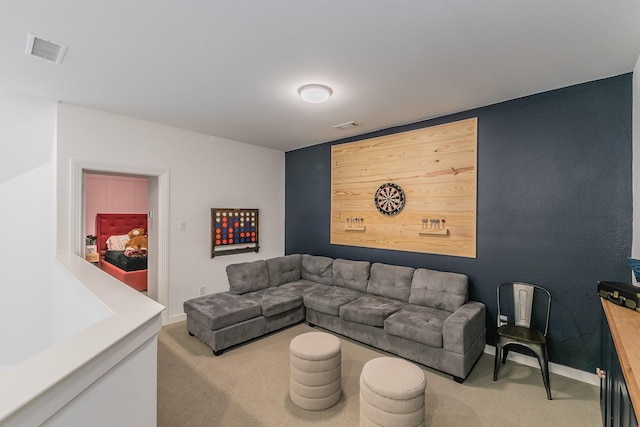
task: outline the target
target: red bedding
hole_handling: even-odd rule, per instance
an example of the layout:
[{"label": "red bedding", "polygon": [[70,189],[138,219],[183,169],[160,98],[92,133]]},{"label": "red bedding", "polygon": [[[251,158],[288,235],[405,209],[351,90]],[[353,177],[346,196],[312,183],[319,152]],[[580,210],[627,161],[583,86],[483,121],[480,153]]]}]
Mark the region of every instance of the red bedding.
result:
[{"label": "red bedding", "polygon": [[147,290],[147,270],[142,270],[127,272],[104,260],[104,255],[107,250],[106,242],[109,237],[113,235],[123,235],[135,228],[143,228],[147,230],[147,214],[109,214],[96,214],[96,230],[98,250],[100,257],[99,265],[102,270],[135,289],[141,291]]}]

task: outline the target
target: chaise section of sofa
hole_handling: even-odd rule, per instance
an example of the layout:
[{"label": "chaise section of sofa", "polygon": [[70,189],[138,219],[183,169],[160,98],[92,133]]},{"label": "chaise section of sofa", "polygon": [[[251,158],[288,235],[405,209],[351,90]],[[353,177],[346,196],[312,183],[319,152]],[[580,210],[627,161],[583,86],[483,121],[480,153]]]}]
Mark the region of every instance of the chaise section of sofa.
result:
[{"label": "chaise section of sofa", "polygon": [[212,349],[215,355],[221,354],[223,350],[234,345],[263,335],[266,328],[265,318],[261,314],[261,309],[260,305],[241,296],[226,292],[222,292],[197,298],[184,302],[183,307],[187,316],[187,328],[189,333],[198,337]]},{"label": "chaise section of sofa", "polygon": [[369,345],[450,374],[459,382],[465,379],[484,349],[486,337],[486,318],[485,306],[479,302],[468,301],[468,279],[466,275],[425,269],[332,258],[305,254],[294,254],[265,260],[228,265],[229,291],[196,298],[184,303],[188,331],[210,346],[217,356],[225,349],[303,320]]},{"label": "chaise section of sofa", "polygon": [[[226,269],[229,282],[229,292],[216,293],[192,299],[184,302],[183,307],[187,316],[187,328],[190,334],[196,336],[212,348],[215,355],[219,355],[228,348],[304,320],[305,313],[301,295],[271,285],[267,262],[263,260],[228,265]],[[281,257],[280,262],[284,271],[291,258]],[[228,320],[233,318],[237,319],[235,323]]]}]

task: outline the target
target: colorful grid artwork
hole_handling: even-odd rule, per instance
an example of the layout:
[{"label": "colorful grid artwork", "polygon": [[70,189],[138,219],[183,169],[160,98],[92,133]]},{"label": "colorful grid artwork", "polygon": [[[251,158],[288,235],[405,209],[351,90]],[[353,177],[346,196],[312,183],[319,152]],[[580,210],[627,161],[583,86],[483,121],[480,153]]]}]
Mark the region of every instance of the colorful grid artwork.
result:
[{"label": "colorful grid artwork", "polygon": [[259,248],[258,241],[259,235],[258,231],[259,213],[259,209],[213,208],[212,213],[212,251],[211,256],[250,252],[258,252]]}]

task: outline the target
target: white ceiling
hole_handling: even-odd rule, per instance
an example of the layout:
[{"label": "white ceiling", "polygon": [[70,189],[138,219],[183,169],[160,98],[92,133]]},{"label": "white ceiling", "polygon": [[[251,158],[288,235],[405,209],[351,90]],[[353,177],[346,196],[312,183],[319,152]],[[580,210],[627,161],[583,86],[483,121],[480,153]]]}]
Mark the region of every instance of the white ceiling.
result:
[{"label": "white ceiling", "polygon": [[[284,151],[478,107],[523,96],[632,71],[640,53],[640,0],[306,0],[120,0],[98,1],[76,0],[0,0],[0,88],[82,105]],[[24,55],[28,32],[69,46],[61,66]],[[306,104],[296,95],[299,85],[317,82],[332,87],[335,94],[324,104]],[[332,126],[354,120],[361,125],[351,130],[336,130]]]}]

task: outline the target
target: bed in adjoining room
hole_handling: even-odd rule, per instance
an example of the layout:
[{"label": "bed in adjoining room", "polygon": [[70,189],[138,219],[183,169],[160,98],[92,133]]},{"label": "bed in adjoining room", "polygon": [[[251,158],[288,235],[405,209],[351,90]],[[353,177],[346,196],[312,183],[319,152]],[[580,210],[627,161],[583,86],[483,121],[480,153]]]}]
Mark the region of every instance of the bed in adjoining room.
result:
[{"label": "bed in adjoining room", "polygon": [[100,255],[99,268],[138,291],[147,291],[147,256],[140,254],[133,256],[126,256],[124,246],[129,239],[127,235],[129,231],[138,228],[142,228],[147,232],[147,214],[128,214],[100,213],[96,216],[96,230],[98,250]]}]

